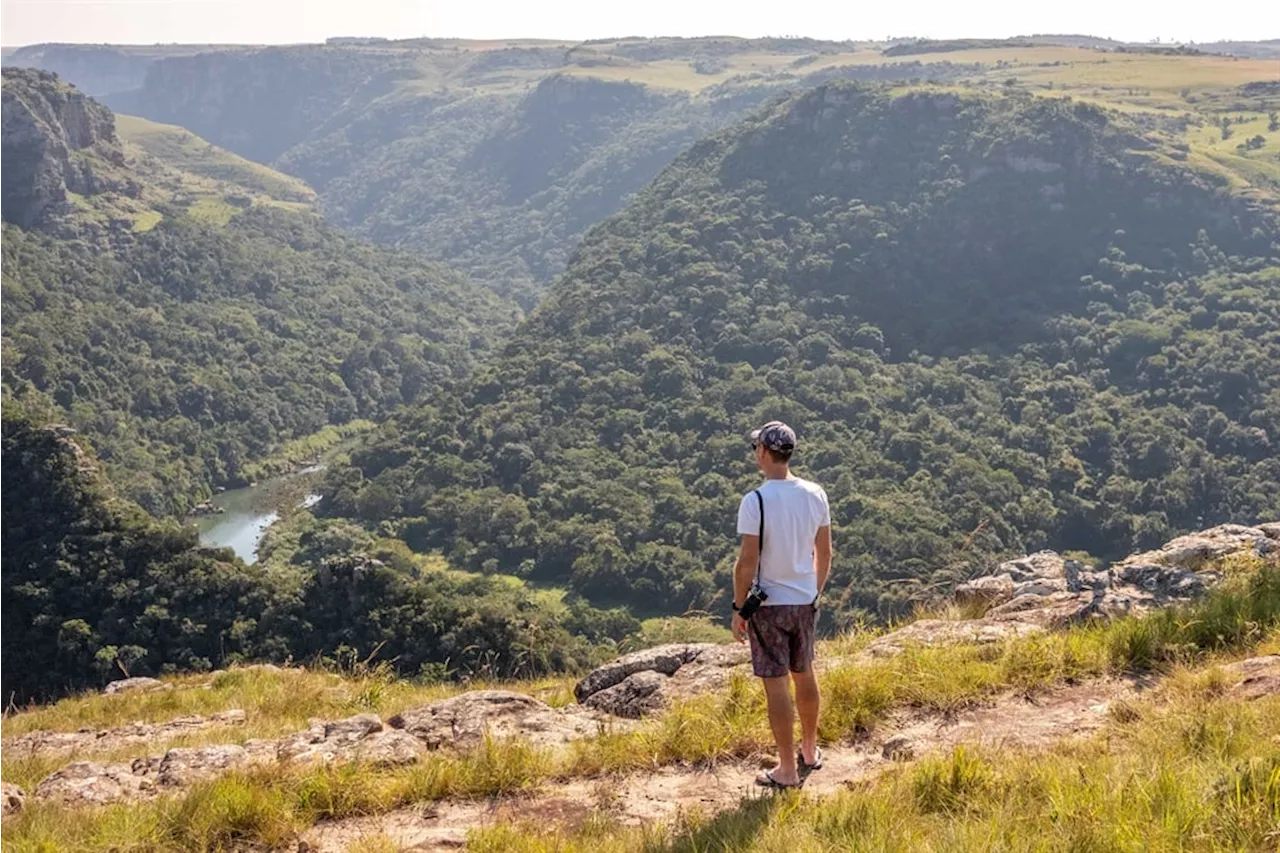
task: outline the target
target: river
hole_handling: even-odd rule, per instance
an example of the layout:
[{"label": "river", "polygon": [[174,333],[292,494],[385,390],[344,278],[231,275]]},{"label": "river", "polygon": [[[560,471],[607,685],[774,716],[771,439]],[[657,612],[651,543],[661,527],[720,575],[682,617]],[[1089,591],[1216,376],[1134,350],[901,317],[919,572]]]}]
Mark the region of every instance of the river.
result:
[{"label": "river", "polygon": [[199,516],[195,521],[201,544],[210,547],[229,547],[246,563],[256,563],[258,548],[267,529],[280,518],[280,511],[285,508],[314,506],[321,499],[320,495],[308,491],[299,503],[298,488],[307,484],[298,482],[309,475],[313,475],[324,469],[315,467],[292,474],[265,480],[255,485],[223,492],[212,499],[213,506],[223,508],[222,513]]}]

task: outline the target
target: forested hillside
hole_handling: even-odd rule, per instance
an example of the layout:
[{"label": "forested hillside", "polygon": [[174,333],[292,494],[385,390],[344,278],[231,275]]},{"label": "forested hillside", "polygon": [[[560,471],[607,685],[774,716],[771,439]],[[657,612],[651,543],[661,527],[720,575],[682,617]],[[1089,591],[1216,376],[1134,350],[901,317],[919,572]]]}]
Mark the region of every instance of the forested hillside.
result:
[{"label": "forested hillside", "polygon": [[246,566],[229,551],[198,548],[194,529],[152,519],[136,505],[117,497],[93,458],[68,426],[43,424],[44,414],[7,400],[3,420],[3,593],[3,691],[8,701],[24,704],[123,677],[209,669],[247,660],[339,660],[377,650],[404,675],[438,679],[469,676],[512,677],[580,669],[615,648],[613,643],[640,628],[626,614],[602,612],[581,604],[557,605],[532,599],[509,584],[488,578],[459,579],[439,571],[419,573],[372,558],[373,538],[344,524],[319,524],[299,532],[300,548],[289,558]]},{"label": "forested hillside", "polygon": [[742,118],[782,90],[834,75],[870,80],[951,79],[978,67],[946,60],[924,67],[919,61],[826,68],[800,66],[779,76],[774,70],[803,58],[807,51],[838,51],[848,45],[808,40],[622,40],[616,43],[514,46],[490,51],[428,41],[371,45],[225,50],[154,60],[139,88],[111,96],[109,103],[118,110],[186,128],[240,154],[302,178],[320,193],[326,217],[333,223],[382,243],[412,246],[455,265],[504,294],[513,294],[531,306],[586,229],[617,210],[695,139]]},{"label": "forested hillside", "polygon": [[[122,112],[185,127],[217,144],[306,180],[319,192],[327,219],[374,241],[423,249],[529,306],[557,273],[586,229],[619,209],[693,141],[748,116],[770,99],[840,78],[900,85],[931,81],[1051,95],[1061,92],[1119,107],[1179,138],[1188,159],[1238,182],[1271,191],[1280,186],[1280,167],[1271,148],[1244,145],[1267,130],[1266,113],[1280,105],[1273,95],[1244,85],[1275,77],[1266,61],[1205,56],[1164,56],[1118,42],[1039,36],[1012,40],[838,42],[809,39],[619,38],[578,43],[514,39],[500,42],[430,39],[262,48],[163,49],[38,46],[14,53],[14,59],[74,71],[73,81],[111,92],[107,103]],[[136,83],[121,90],[120,64],[126,60]],[[1231,128],[1219,141],[1217,125],[1225,118]]]},{"label": "forested hillside", "polygon": [[[297,181],[250,172],[257,188],[231,184],[176,169],[118,140],[111,112],[45,73],[6,70],[4,80],[5,221],[3,243],[4,381],[5,395],[45,397],[90,438],[122,490],[154,513],[181,512],[208,494],[210,486],[240,482],[245,465],[269,452],[281,441],[357,418],[378,418],[465,374],[513,318],[514,310],[446,267],[407,253],[375,248],[343,235],[300,209]],[[180,164],[199,170],[213,158]],[[285,201],[269,196],[285,188]]]},{"label": "forested hillside", "polygon": [[414,549],[441,549],[456,565],[565,584],[601,603],[624,603],[642,613],[724,604],[736,498],[754,482],[744,437],[749,428],[777,416],[799,429],[801,471],[827,485],[837,534],[833,596],[843,617],[898,614],[929,585],[951,582],[1000,555],[1051,546],[1108,559],[1201,524],[1273,516],[1280,508],[1280,374],[1280,287],[1274,212],[1180,162],[1178,148],[1119,114],[1066,99],[917,92],[897,96],[834,83],[785,99],[742,125],[699,142],[621,213],[590,233],[565,273],[499,357],[459,390],[391,423],[328,479],[327,512],[385,523]]}]

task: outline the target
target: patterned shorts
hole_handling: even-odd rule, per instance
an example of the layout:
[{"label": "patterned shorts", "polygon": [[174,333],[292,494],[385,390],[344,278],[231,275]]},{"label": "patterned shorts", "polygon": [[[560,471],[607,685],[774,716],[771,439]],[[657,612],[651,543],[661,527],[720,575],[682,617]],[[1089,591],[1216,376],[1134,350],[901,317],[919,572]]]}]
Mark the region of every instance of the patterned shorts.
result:
[{"label": "patterned shorts", "polygon": [[761,606],[749,621],[747,632],[750,642],[753,672],[757,677],[770,678],[785,676],[788,672],[807,673],[814,655],[815,607],[807,605]]}]

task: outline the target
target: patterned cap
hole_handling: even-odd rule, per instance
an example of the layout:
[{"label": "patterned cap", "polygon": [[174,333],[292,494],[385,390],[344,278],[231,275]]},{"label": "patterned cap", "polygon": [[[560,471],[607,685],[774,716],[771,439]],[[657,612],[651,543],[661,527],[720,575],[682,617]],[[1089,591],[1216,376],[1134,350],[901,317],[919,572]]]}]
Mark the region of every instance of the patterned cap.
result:
[{"label": "patterned cap", "polygon": [[751,432],[751,440],[753,444],[761,444],[765,447],[776,452],[787,453],[794,451],[796,444],[796,435],[793,429],[781,421],[771,421],[760,428]]}]

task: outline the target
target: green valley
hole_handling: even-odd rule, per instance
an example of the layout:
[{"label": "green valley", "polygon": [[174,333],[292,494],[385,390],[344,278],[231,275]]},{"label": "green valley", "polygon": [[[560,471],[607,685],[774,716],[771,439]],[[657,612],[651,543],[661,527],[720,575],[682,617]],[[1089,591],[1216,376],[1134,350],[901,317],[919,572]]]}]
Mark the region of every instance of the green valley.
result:
[{"label": "green valley", "polygon": [[1164,154],[1161,141],[1128,116],[1068,99],[926,91],[890,95],[839,82],[786,98],[738,126],[699,141],[621,213],[590,232],[571,264],[502,353],[453,394],[393,420],[329,477],[326,512],[394,526],[414,549],[440,549],[457,565],[565,584],[597,601],[648,613],[724,607],[732,542],[729,510],[754,480],[743,435],[776,416],[800,429],[803,470],[829,487],[836,533],[835,608],[841,620],[894,617],[998,555],[1047,547],[1083,550],[1104,561],[1210,518],[1249,520],[1277,512],[1277,372],[1280,323],[1275,210]]},{"label": "green valley", "polygon": [[[3,851],[687,851],[1266,851],[1280,841],[1280,41],[1135,42],[1081,35],[855,40],[779,37],[381,38],[386,4],[367,4],[324,44],[290,39],[349,8],[313,3],[291,23],[274,7],[124,4],[84,11],[94,36],[130,19],[138,44],[34,44],[4,48],[0,553]],[[827,507],[835,544],[830,579],[819,600],[765,616],[792,645],[772,676],[751,659],[767,641],[729,612],[738,544],[733,510],[761,478],[787,475],[758,426],[777,418],[799,434],[794,463],[813,524],[790,554],[800,582],[825,572]],[[169,31],[220,41],[248,18],[265,44],[171,44]],[[803,732],[794,765],[785,731],[792,681]],[[5,12],[6,33],[48,10],[21,3]],[[776,746],[785,777],[756,775]],[[48,26],[75,37],[79,11]],[[928,28],[965,36],[940,13]]]},{"label": "green valley", "polygon": [[[110,112],[49,76],[5,71],[4,381],[7,396],[35,399],[90,438],[125,494],[157,513],[183,513],[217,485],[244,483],[246,469],[285,441],[358,418],[380,417],[463,375],[513,319],[517,311],[442,265],[402,252],[374,248],[336,232],[307,210],[314,197],[302,183],[217,149],[184,132],[126,119],[126,135],[138,143],[121,143]],[[28,119],[20,138],[19,115]]]}]

